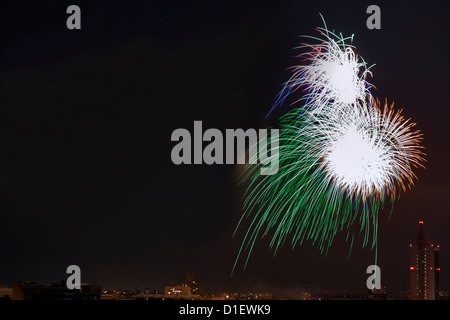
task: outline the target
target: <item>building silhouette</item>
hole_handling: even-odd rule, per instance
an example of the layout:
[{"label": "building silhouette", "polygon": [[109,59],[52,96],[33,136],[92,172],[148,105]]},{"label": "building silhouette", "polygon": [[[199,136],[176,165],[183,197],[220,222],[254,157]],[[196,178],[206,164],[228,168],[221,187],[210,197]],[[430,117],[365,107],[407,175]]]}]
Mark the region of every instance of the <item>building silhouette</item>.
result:
[{"label": "building silhouette", "polygon": [[438,245],[434,247],[434,251],[435,269],[435,300],[439,300],[441,295],[439,283],[440,275],[440,265],[439,261],[440,253],[440,249],[439,245]]},{"label": "building silhouette", "polygon": [[63,300],[99,300],[101,295],[101,286],[92,284],[81,284],[81,289],[68,289],[64,281],[54,282],[56,283],[43,284],[30,281],[14,281],[12,284],[12,300],[44,301]]},{"label": "building silhouette", "polygon": [[196,280],[196,273],[186,273],[185,281],[175,285],[171,282],[169,286],[165,286],[164,295],[165,298],[180,299],[201,299],[206,296],[206,292],[203,286],[199,285]]},{"label": "building silhouette", "polygon": [[439,263],[439,246],[435,247],[428,237],[423,231],[423,221],[419,221],[419,231],[417,235],[415,244],[410,244],[410,300],[435,300],[439,295],[437,294],[439,290],[439,274],[440,270]]}]

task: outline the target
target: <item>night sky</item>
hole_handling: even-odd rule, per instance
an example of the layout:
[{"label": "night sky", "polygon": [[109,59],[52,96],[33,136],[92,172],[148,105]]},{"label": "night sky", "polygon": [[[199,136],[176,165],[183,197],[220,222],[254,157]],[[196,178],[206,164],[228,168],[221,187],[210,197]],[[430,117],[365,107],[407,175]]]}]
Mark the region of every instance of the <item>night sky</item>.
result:
[{"label": "night sky", "polygon": [[[268,124],[264,119],[283,83],[291,74],[285,69],[297,62],[294,48],[301,42],[299,35],[316,35],[315,28],[322,25],[319,12],[325,17],[328,27],[346,35],[355,34],[354,43],[358,52],[373,69],[374,96],[394,102],[423,131],[427,157],[426,170],[417,170],[418,182],[395,205],[391,218],[387,209],[379,217],[379,262],[382,285],[386,286],[390,295],[398,295],[403,283],[409,288],[409,244],[415,241],[419,219],[424,220],[424,230],[441,249],[441,289],[450,290],[449,122],[450,54],[448,8],[435,1],[402,3],[357,1],[353,3],[336,1],[110,1],[88,1],[2,2],[0,9],[0,282],[9,284],[15,280],[29,280],[46,283],[66,279],[66,267],[72,264],[80,265],[83,282],[96,282],[105,288],[142,289],[161,289],[170,282],[183,281],[185,272],[196,272],[198,281],[210,292],[259,290],[294,296],[302,290],[337,289],[366,290],[366,267],[374,263],[374,250],[361,249],[362,239],[357,240],[350,256],[344,233],[339,233],[326,257],[308,242],[293,250],[287,245],[274,256],[266,238],[257,243],[246,271],[241,263],[231,279],[230,273],[243,236],[244,228],[231,237],[241,214],[242,188],[237,186],[238,165],[174,165],[171,160],[171,133],[179,127],[193,132],[194,120],[202,120],[204,129],[260,128]],[[66,9],[72,3],[81,7],[82,30],[66,29]],[[381,7],[381,30],[368,30],[366,9],[372,3]]]}]

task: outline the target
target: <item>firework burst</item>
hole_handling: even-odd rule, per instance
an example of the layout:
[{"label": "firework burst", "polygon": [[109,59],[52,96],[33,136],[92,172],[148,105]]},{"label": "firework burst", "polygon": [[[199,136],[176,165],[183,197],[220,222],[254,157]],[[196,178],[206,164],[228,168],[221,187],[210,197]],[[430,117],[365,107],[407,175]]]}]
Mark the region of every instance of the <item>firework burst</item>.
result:
[{"label": "firework burst", "polygon": [[402,110],[394,111],[393,104],[389,107],[386,101],[382,110],[378,99],[372,104],[366,104],[356,107],[352,104],[342,108],[337,112],[333,110],[329,112],[324,112],[317,118],[319,123],[315,131],[319,134],[325,135],[319,155],[321,159],[321,169],[326,173],[327,177],[349,193],[359,195],[364,198],[387,192],[395,195],[398,189],[405,190],[412,185],[415,176],[411,168],[421,166],[422,154],[420,142],[422,137],[419,131],[411,131],[415,125],[401,115]]},{"label": "firework burst", "polygon": [[290,79],[285,83],[269,113],[282,104],[289,95],[300,89],[304,90],[304,95],[294,103],[303,100],[304,106],[315,113],[319,113],[332,102],[335,110],[353,103],[368,101],[372,103],[370,89],[374,86],[366,81],[367,76],[372,74],[366,62],[356,54],[354,46],[352,45],[353,37],[344,37],[327,30],[325,24],[325,28],[317,28],[322,38],[308,37],[319,42],[318,44],[310,44],[304,43],[297,48],[304,52],[296,57],[300,60],[300,64],[289,68],[292,72]]},{"label": "firework burst", "polygon": [[422,134],[414,129],[415,125],[386,101],[382,107],[379,100],[373,98],[370,92],[371,85],[364,78],[370,73],[364,62],[360,62],[353,48],[344,42],[350,38],[339,37],[323,28],[319,30],[327,40],[317,45],[303,45],[309,48],[302,65],[294,67],[294,74],[284,85],[271,111],[282,103],[288,95],[303,87],[302,106],[292,110],[278,120],[279,136],[279,171],[274,175],[260,175],[260,165],[246,165],[240,182],[247,184],[243,205],[244,212],[236,230],[246,217],[251,220],[238,254],[233,271],[243,250],[248,250],[246,266],[256,240],[271,233],[270,247],[277,251],[289,237],[292,248],[308,239],[326,253],[338,231],[347,230],[347,240],[351,240],[351,249],[355,236],[363,235],[363,248],[367,245],[372,234],[371,248],[376,247],[378,222],[378,215],[387,202],[392,206],[402,192],[412,187],[416,177],[413,172],[414,168],[423,167]]}]

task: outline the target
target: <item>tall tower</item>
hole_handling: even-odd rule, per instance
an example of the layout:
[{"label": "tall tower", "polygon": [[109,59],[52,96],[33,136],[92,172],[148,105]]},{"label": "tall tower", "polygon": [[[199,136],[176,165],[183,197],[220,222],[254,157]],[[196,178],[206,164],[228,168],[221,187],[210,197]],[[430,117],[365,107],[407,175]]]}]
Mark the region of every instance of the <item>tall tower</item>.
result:
[{"label": "tall tower", "polygon": [[435,249],[428,236],[423,233],[423,221],[419,221],[419,231],[417,236],[415,245],[410,244],[410,300],[435,300],[435,285],[436,287],[435,278]]},{"label": "tall tower", "polygon": [[435,300],[439,300],[440,296],[440,288],[439,284],[440,272],[440,265],[439,261],[440,249],[439,245],[438,245],[434,247],[434,251],[435,267]]}]

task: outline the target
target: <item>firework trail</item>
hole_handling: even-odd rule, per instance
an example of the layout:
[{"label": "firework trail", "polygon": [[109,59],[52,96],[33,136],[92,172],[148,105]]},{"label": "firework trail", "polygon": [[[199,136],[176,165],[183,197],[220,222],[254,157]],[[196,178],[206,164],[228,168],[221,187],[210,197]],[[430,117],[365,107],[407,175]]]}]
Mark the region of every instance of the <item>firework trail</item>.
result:
[{"label": "firework trail", "polygon": [[243,250],[248,250],[245,268],[256,240],[271,233],[270,247],[277,251],[291,236],[290,245],[294,247],[308,239],[324,253],[329,249],[336,234],[346,229],[351,251],[355,236],[364,235],[362,247],[366,247],[372,234],[371,248],[376,247],[378,220],[378,214],[388,202],[391,207],[402,192],[412,187],[416,177],[413,172],[414,168],[423,167],[422,134],[414,128],[415,124],[401,115],[402,110],[398,111],[386,102],[382,107],[379,100],[373,98],[369,90],[371,86],[364,79],[369,72],[365,67],[365,63],[359,63],[353,48],[346,47],[342,36],[336,42],[324,28],[320,33],[326,36],[326,41],[318,45],[306,45],[310,50],[304,65],[296,66],[293,76],[283,87],[273,108],[279,106],[287,96],[304,86],[303,105],[289,112],[278,120],[279,134],[279,169],[276,175],[261,176],[260,165],[246,165],[240,182],[247,184],[243,205],[244,212],[236,230],[245,218],[250,218],[250,222],[234,265],[234,269]]}]

